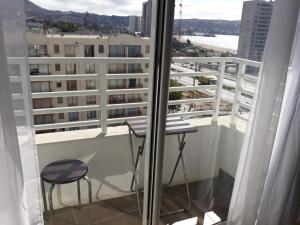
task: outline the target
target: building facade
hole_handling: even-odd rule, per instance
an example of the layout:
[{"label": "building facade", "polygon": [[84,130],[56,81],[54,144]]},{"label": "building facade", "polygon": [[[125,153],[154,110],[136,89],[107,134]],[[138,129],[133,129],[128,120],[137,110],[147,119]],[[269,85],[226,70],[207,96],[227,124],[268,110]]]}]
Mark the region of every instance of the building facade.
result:
[{"label": "building facade", "polygon": [[[34,57],[133,57],[149,57],[150,46],[150,39],[124,34],[116,36],[111,36],[103,37],[88,35],[48,35],[37,33],[29,33],[27,35],[29,56]],[[60,64],[30,64],[30,76],[41,75],[100,74],[100,64],[88,63],[84,64],[74,63]],[[96,80],[63,80],[61,81],[42,81],[32,82],[32,92],[51,92],[85,90],[100,90],[100,83]],[[33,99],[33,109],[66,107],[71,106],[100,105],[100,96],[76,96],[72,97],[65,97],[49,98]],[[100,111],[89,111],[87,112],[78,112],[60,113],[45,115],[34,115],[35,124],[41,124],[58,123],[70,121],[83,121],[93,119],[100,119]],[[116,74],[137,73],[148,72],[149,63],[142,64],[136,63],[127,64],[119,63],[109,63],[107,66],[107,73]],[[148,83],[148,79],[117,79],[113,80],[108,80],[107,89],[119,89],[147,87]],[[147,95],[141,94],[123,94],[119,95],[111,95],[107,97],[107,104],[113,104],[128,103],[142,101],[147,101]],[[130,108],[128,109],[114,109],[108,111],[108,118],[144,115],[146,111],[142,108]]]},{"label": "building facade", "polygon": [[128,32],[131,34],[135,34],[137,32],[141,32],[141,17],[139,16],[129,16],[129,21]]},{"label": "building facade", "polygon": [[246,1],[243,3],[243,7],[240,32],[238,49],[237,53],[237,57],[256,61],[261,61],[263,56],[264,49],[267,38],[270,23],[273,10],[273,2],[271,1],[269,2],[261,0],[255,0],[251,1]]},{"label": "building facade", "polygon": [[152,36],[151,35],[151,25],[152,7],[152,0],[149,0],[143,3],[142,12],[141,26],[142,30],[141,31],[143,36],[148,37]]}]

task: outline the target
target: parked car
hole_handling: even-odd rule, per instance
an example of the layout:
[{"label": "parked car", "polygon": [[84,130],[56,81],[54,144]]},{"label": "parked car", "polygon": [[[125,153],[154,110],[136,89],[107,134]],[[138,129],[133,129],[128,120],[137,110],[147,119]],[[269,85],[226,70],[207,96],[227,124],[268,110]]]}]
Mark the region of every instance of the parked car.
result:
[{"label": "parked car", "polygon": [[217,84],[217,80],[215,76],[200,76],[199,78],[198,76],[199,85],[213,85]]}]

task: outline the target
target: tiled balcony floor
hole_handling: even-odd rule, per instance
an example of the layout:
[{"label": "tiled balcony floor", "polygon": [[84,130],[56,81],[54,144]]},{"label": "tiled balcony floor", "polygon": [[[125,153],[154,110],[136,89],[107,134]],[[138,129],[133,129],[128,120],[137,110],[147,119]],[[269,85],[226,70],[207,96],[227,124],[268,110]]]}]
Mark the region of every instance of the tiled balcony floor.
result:
[{"label": "tiled balcony floor", "polygon": [[[127,196],[95,202],[91,206],[87,205],[83,206],[80,210],[78,207],[71,207],[55,210],[55,215],[52,224],[50,220],[45,220],[45,225],[55,224],[53,225],[89,225],[93,224],[106,225],[141,225],[143,220],[139,217],[136,205],[136,195],[132,194]],[[183,220],[198,217],[198,221],[197,224],[202,225],[203,223],[205,211],[214,211],[221,219],[225,219],[228,211],[233,184],[233,178],[221,171],[219,177],[213,179],[195,182],[190,183],[190,191],[193,202],[189,211],[161,217],[160,221],[161,225],[173,224]],[[162,212],[179,209],[187,204],[186,194],[184,185],[178,185],[165,189],[163,192]],[[206,195],[206,199],[202,197]]]}]

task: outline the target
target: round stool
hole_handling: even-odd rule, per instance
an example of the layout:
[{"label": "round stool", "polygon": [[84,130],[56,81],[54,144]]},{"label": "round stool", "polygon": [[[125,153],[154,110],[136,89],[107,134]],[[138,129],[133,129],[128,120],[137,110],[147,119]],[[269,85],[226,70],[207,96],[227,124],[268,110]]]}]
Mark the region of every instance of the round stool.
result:
[{"label": "round stool", "polygon": [[45,188],[44,182],[51,183],[48,194],[50,213],[51,217],[53,214],[53,208],[52,193],[54,188],[56,184],[65,184],[75,182],[77,182],[78,202],[79,206],[81,206],[80,179],[84,179],[88,184],[89,203],[92,204],[92,198],[91,181],[86,175],[88,172],[88,166],[83,162],[79,160],[73,159],[69,159],[65,160],[61,160],[53,162],[49,164],[44,167],[41,173],[41,180],[42,192],[44,204],[45,212],[48,212],[47,206]]}]

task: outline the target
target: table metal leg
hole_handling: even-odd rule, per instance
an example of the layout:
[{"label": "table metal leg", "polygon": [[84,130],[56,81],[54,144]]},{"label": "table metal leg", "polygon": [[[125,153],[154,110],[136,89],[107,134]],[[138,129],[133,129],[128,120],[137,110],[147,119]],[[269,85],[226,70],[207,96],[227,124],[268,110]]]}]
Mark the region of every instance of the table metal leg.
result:
[{"label": "table metal leg", "polygon": [[183,151],[186,143],[185,140],[185,134],[183,134],[181,140],[179,134],[177,135],[178,139],[179,149],[179,154],[176,161],[171,177],[169,181],[164,187],[166,187],[170,185],[173,181],[173,179],[179,163],[180,160],[181,162],[182,168],[184,177],[187,195],[188,204],[187,208],[181,209],[175,211],[167,212],[160,215],[163,216],[174,214],[181,212],[187,211],[190,209],[191,205],[191,201],[189,189],[187,174],[185,165],[183,157]]},{"label": "table metal leg", "polygon": [[78,180],[77,183],[77,187],[78,201],[78,205],[81,209],[81,195],[80,184],[80,180]]},{"label": "table metal leg", "polygon": [[142,215],[142,211],[140,203],[140,196],[137,180],[137,173],[135,165],[136,164],[135,162],[134,155],[133,144],[132,137],[130,129],[129,130],[130,147],[131,158],[132,168],[134,178],[133,181],[134,179],[135,189],[137,198],[137,202],[138,210],[141,217]]},{"label": "table metal leg", "polygon": [[53,210],[53,206],[52,193],[55,186],[55,184],[51,184],[50,188],[49,189],[48,196],[49,202],[50,214],[51,220],[52,218],[54,213]]},{"label": "table metal leg", "polygon": [[87,182],[88,186],[88,190],[89,200],[89,204],[92,204],[92,190],[91,181],[89,177],[87,176],[86,175],[83,179]]},{"label": "table metal leg", "polygon": [[181,160],[183,173],[185,181],[186,190],[187,194],[188,206],[186,209],[187,211],[190,210],[191,205],[191,201],[189,187],[187,174],[185,165],[184,161],[183,156],[181,156]]},{"label": "table metal leg", "polygon": [[[183,157],[183,151],[186,143],[185,140],[186,135],[184,133],[180,139],[180,137],[179,133],[177,136],[178,138],[179,152],[171,177],[169,181],[164,187],[168,186],[173,182],[174,176],[178,167],[180,161],[181,161],[182,167],[185,183],[187,195],[188,204],[187,208],[177,210],[161,214],[161,216],[169,215],[181,212],[187,211],[189,210],[191,206],[191,202],[189,189],[188,180],[187,176],[186,169]],[[143,140],[142,144],[139,148],[136,158],[134,156],[134,150],[133,146],[132,133],[130,129],[129,130],[130,147],[131,153],[131,159],[133,174],[130,187],[131,191],[135,191],[137,196],[137,201],[139,213],[142,217],[142,211],[140,203],[140,193],[138,188],[137,177],[137,169],[140,157],[144,154],[143,153],[145,142],[145,137]],[[135,190],[133,189],[133,185],[135,186]]]},{"label": "table metal leg", "polygon": [[[145,144],[145,138],[144,138],[141,146],[139,146],[139,148],[135,161],[135,167],[134,165],[135,170],[137,170],[139,159],[143,154],[143,152]],[[134,174],[132,177],[130,189],[131,191],[135,191],[133,188],[134,182],[134,178],[135,180]]]},{"label": "table metal leg", "polygon": [[174,176],[178,166],[179,162],[182,157],[183,151],[184,148],[186,143],[185,140],[185,135],[184,133],[181,139],[180,138],[179,134],[177,135],[178,139],[179,148],[178,151],[179,149],[179,154],[178,156],[173,170],[172,173],[171,177],[169,181],[165,186],[169,186],[173,181]]}]

